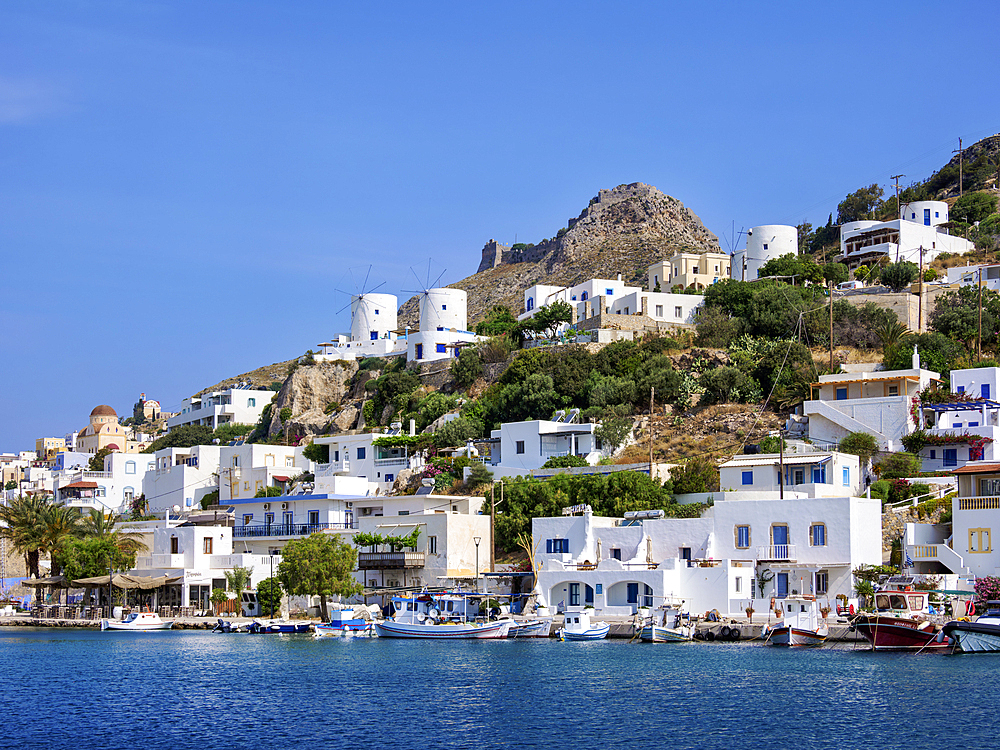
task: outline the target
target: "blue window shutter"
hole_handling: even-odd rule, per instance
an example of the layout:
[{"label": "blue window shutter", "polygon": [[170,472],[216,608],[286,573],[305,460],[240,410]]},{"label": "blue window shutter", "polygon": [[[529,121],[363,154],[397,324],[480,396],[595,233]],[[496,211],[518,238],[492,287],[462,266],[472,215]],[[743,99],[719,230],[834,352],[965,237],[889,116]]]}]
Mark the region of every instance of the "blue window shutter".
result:
[{"label": "blue window shutter", "polygon": [[982,398],[987,399],[991,398],[991,389],[989,384],[982,384],[981,389]]},{"label": "blue window shutter", "polygon": [[847,400],[848,394],[848,390],[845,386],[844,388],[836,388],[836,400]]},{"label": "blue window shutter", "polygon": [[548,539],[547,541],[546,539],[546,551],[549,555],[553,553],[553,541],[552,539]]},{"label": "blue window shutter", "polygon": [[742,471],[742,485],[753,485],[753,474],[752,469],[748,471]]},{"label": "blue window shutter", "polygon": [[965,392],[965,387],[964,385],[961,385],[957,386],[957,393],[961,393],[960,394]]}]

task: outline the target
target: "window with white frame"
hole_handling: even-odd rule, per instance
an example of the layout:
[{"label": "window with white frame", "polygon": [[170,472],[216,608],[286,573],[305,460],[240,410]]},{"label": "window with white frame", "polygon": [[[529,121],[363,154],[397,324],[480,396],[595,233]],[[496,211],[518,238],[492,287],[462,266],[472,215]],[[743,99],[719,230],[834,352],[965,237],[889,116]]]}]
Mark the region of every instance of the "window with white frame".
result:
[{"label": "window with white frame", "polygon": [[828,593],[829,588],[829,573],[826,571],[818,571],[815,575],[815,586],[817,595],[824,595]]},{"label": "window with white frame", "polygon": [[565,554],[569,553],[569,539],[554,538],[546,540],[546,552],[549,554]]},{"label": "window with white frame", "polygon": [[524,441],[520,440],[516,442],[516,454],[524,454],[525,452]]},{"label": "window with white frame", "polygon": [[743,486],[748,486],[753,484],[753,470],[745,470],[741,472],[741,481]]},{"label": "window with white frame", "polygon": [[749,525],[737,525],[735,528],[735,546],[739,549],[746,549],[750,547],[751,541],[751,529]]},{"label": "window with white frame", "polygon": [[437,554],[437,536],[428,536],[428,554]]},{"label": "window with white frame", "polygon": [[127,461],[125,465],[125,474],[136,474],[136,461]]},{"label": "window with white frame", "polygon": [[656,305],[655,308],[655,316],[659,317],[663,317],[663,305]]},{"label": "window with white frame", "polygon": [[675,318],[682,318],[683,316],[683,311],[682,306],[675,306],[674,311]]}]

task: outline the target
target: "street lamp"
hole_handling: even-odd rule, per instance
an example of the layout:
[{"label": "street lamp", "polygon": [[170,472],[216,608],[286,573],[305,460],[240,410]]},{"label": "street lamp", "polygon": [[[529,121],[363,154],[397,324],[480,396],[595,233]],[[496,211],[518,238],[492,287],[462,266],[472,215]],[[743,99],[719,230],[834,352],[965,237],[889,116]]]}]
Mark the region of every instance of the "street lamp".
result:
[{"label": "street lamp", "polygon": [[479,591],[479,546],[481,541],[481,537],[476,536],[478,537],[474,537],[474,541],[476,548],[476,588],[477,594]]}]

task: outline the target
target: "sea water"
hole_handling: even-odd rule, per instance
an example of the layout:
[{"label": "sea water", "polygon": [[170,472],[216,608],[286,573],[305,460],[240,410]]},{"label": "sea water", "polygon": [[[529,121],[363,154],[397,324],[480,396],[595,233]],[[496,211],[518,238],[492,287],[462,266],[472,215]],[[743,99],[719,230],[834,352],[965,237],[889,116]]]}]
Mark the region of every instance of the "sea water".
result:
[{"label": "sea water", "polygon": [[934,748],[953,745],[959,737],[992,738],[1000,731],[1000,655],[878,654],[845,648],[787,650],[750,643],[641,644],[618,641],[563,643],[547,640],[434,642],[380,639],[315,639],[309,636],[215,634],[204,632],[103,633],[89,630],[1,628],[0,645],[4,670],[0,747],[101,749],[309,748],[664,748]]}]

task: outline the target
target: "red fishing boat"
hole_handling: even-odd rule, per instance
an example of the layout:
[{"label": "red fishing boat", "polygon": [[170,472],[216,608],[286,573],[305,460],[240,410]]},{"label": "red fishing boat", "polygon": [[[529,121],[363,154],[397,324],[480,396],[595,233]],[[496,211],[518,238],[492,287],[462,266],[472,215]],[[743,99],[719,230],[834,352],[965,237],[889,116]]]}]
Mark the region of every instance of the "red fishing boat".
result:
[{"label": "red fishing boat", "polygon": [[854,618],[852,625],[872,646],[874,651],[924,650],[951,649],[948,638],[937,639],[945,619],[929,606],[929,592],[914,590],[912,577],[898,576],[890,579],[875,595],[875,612],[863,612]]}]

